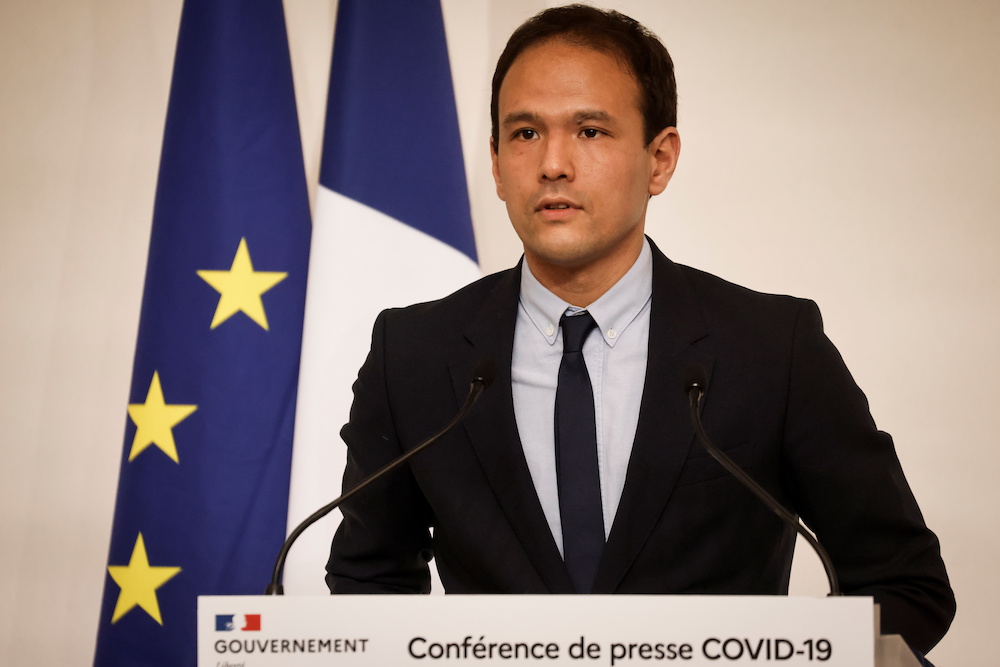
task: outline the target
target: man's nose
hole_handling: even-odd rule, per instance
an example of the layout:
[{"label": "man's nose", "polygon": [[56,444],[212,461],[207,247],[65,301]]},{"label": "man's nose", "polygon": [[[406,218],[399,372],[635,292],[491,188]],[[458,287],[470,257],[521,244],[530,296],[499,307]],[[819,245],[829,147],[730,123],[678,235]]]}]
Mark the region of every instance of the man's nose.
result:
[{"label": "man's nose", "polygon": [[572,181],[575,175],[573,165],[573,147],[572,140],[564,137],[550,136],[545,139],[543,152],[541,158],[539,178],[544,181],[554,181],[562,179]]}]

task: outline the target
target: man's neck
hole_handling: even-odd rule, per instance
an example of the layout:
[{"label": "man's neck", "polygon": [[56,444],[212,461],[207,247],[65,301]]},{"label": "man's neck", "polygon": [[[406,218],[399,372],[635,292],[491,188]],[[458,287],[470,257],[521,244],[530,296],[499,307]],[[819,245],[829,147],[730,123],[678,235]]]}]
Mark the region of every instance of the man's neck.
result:
[{"label": "man's neck", "polygon": [[637,245],[624,251],[581,266],[563,266],[551,264],[525,253],[525,258],[532,273],[544,287],[561,299],[574,306],[585,308],[594,302],[615,285],[632,267],[641,252],[644,237],[640,237]]}]

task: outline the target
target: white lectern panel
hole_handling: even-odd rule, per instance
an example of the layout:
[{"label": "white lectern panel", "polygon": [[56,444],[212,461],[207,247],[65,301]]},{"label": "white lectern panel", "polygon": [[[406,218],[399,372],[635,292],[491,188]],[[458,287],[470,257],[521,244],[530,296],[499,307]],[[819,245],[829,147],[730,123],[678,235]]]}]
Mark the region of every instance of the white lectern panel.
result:
[{"label": "white lectern panel", "polygon": [[717,596],[476,596],[224,596],[199,598],[198,654],[200,667],[247,667],[325,665],[394,667],[398,665],[576,665],[582,667],[619,667],[643,665],[760,665],[850,667],[873,667],[873,607],[871,598],[830,598]]}]

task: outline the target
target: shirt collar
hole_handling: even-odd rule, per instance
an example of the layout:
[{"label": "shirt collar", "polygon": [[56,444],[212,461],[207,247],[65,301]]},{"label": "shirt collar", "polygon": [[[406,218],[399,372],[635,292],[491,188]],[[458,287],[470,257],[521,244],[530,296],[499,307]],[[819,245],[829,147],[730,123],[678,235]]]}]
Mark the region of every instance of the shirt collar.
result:
[{"label": "shirt collar", "polygon": [[[640,255],[626,274],[604,294],[586,308],[596,322],[606,343],[613,347],[616,341],[649,301],[652,291],[652,255],[648,240],[644,239]],[[534,326],[550,345],[554,344],[558,336],[560,319],[565,311],[576,312],[584,309],[570,305],[545,288],[531,272],[527,262],[522,262],[520,296],[521,306]]]}]

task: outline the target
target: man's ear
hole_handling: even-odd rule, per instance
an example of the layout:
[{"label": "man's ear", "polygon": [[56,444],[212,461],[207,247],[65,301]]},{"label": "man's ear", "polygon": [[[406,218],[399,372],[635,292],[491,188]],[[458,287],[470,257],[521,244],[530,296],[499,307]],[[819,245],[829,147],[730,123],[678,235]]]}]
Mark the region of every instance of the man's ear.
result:
[{"label": "man's ear", "polygon": [[492,173],[495,183],[497,195],[500,200],[504,200],[503,188],[499,170],[497,148],[495,140],[491,136],[490,141],[490,151],[492,166]]},{"label": "man's ear", "polygon": [[666,187],[676,167],[680,151],[680,138],[676,127],[671,126],[663,129],[650,143],[647,149],[651,162],[652,168],[649,185],[649,195],[654,196],[660,194]]}]

